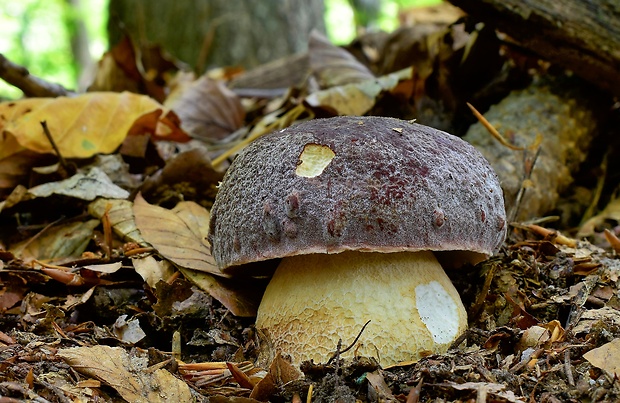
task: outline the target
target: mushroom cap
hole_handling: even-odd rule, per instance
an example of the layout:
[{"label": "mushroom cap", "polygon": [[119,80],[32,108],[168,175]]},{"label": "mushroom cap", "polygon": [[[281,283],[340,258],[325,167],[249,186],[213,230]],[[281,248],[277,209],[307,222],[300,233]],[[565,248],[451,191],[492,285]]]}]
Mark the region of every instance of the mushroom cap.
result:
[{"label": "mushroom cap", "polygon": [[336,117],[309,121],[259,138],[244,149],[231,164],[221,184],[211,212],[210,236],[213,258],[222,269],[254,262],[302,254],[339,253],[348,250],[387,252],[431,250],[436,251],[468,251],[466,259],[476,262],[494,253],[504,240],[506,232],[506,219],[501,187],[497,176],[487,161],[473,146],[453,135],[422,125],[386,117]]}]

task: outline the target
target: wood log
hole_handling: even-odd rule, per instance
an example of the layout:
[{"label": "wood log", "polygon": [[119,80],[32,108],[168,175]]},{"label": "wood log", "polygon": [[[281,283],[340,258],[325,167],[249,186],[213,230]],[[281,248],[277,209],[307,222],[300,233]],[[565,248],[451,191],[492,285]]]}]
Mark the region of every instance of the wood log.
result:
[{"label": "wood log", "polygon": [[532,51],[542,58],[569,70],[603,89],[616,95],[620,95],[620,80],[618,79],[620,70],[620,3],[616,0],[566,0],[562,1],[552,0],[450,0],[451,3],[461,8],[476,19],[492,25],[502,32],[506,33],[520,45]]}]

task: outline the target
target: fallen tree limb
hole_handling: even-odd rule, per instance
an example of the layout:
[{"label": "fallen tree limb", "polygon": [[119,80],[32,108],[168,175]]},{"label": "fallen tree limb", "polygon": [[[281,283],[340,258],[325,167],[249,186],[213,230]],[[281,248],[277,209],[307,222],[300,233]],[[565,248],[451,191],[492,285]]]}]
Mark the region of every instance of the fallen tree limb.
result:
[{"label": "fallen tree limb", "polygon": [[58,84],[48,82],[38,77],[31,75],[29,71],[24,67],[16,64],[7,59],[4,55],[0,53],[0,78],[23,91],[25,96],[30,97],[52,97],[65,96],[73,93]]},{"label": "fallen tree limb", "polygon": [[559,2],[555,0],[450,0],[451,3],[461,8],[476,19],[492,25],[500,31],[509,35],[521,45],[547,60],[570,70],[601,88],[616,95],[620,95],[620,81],[617,76],[620,69],[620,10],[617,0],[599,0],[594,2],[586,0],[567,0]]}]

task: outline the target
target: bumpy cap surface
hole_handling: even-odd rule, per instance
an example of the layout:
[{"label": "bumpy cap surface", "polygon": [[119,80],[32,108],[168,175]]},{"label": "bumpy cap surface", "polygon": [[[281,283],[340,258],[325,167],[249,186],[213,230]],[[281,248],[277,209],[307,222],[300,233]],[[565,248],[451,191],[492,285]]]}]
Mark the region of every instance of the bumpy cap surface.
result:
[{"label": "bumpy cap surface", "polygon": [[488,163],[474,147],[459,138],[432,128],[392,118],[376,117],[337,117],[310,121],[263,137],[250,144],[232,163],[223,180],[211,213],[210,236],[213,256],[220,267],[225,268],[258,261],[303,254],[322,253],[338,253],[348,250],[386,252],[429,250],[438,251],[467,251],[489,256],[503,243],[506,232],[506,220],[502,193],[497,176]]}]

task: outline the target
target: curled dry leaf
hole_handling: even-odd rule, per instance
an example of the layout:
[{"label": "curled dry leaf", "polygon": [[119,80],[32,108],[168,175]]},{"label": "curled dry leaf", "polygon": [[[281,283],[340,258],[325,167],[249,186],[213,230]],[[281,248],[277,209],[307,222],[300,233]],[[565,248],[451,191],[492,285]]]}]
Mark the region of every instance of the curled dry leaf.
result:
[{"label": "curled dry leaf", "polygon": [[24,148],[40,153],[53,153],[53,148],[42,130],[41,122],[46,121],[55,143],[64,158],[87,158],[99,153],[111,153],[119,146],[131,130],[152,133],[168,139],[180,141],[187,139],[178,128],[175,116],[164,112],[163,106],[149,97],[130,93],[105,93],[101,92],[80,95],[75,97],[41,98],[29,98],[16,101],[0,103],[0,146],[5,157]]},{"label": "curled dry leaf", "polygon": [[137,225],[140,230],[144,239],[154,246],[162,256],[176,264],[184,275],[188,279],[221,303],[236,316],[255,316],[260,296],[255,283],[251,288],[241,281],[229,280],[217,267],[210,253],[210,246],[207,241],[207,234],[209,219],[209,212],[201,206],[193,202],[181,202],[173,210],[169,210],[148,204],[141,196],[137,196],[133,209]]},{"label": "curled dry leaf", "polygon": [[207,142],[220,142],[242,126],[245,118],[245,111],[238,96],[230,90],[221,82],[202,75],[202,77],[188,85],[178,87],[179,93],[171,95],[165,105],[175,111],[181,120],[181,127],[194,138]]},{"label": "curled dry leaf", "polygon": [[357,83],[375,78],[371,71],[351,54],[347,51],[330,43],[328,39],[316,31],[313,31],[310,36],[309,45],[309,49],[310,69],[316,78],[321,88],[327,88],[349,84]]}]

